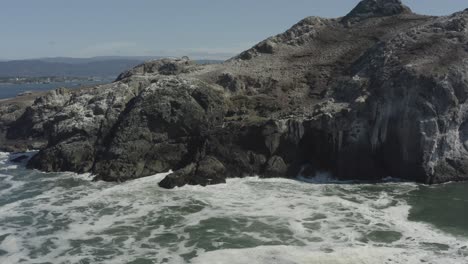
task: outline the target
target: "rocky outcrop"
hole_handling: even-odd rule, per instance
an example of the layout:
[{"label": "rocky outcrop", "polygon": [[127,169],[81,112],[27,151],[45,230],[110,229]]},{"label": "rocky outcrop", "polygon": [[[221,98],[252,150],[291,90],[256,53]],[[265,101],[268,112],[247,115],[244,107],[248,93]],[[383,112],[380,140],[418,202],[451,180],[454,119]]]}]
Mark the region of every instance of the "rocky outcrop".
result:
[{"label": "rocky outcrop", "polygon": [[104,146],[97,154],[99,158],[94,165],[94,169],[103,180],[126,180],[132,178],[136,178],[185,166],[187,161],[191,161],[196,157],[200,142],[206,137],[218,126],[222,126],[224,107],[224,99],[221,92],[214,89],[199,81],[181,78],[169,78],[161,77],[129,102],[125,111],[115,123],[112,131],[103,138]]},{"label": "rocky outcrop", "polygon": [[206,186],[207,185],[225,183],[225,176],[226,170],[223,164],[214,157],[208,156],[196,163],[192,163],[177,171],[169,175],[160,182],[159,184],[161,187],[171,189],[169,188],[180,187],[189,184]]},{"label": "rocky outcrop", "polygon": [[351,23],[358,22],[364,19],[375,17],[379,17],[399,15],[405,13],[411,13],[411,11],[408,7],[403,5],[400,0],[364,0],[359,3],[352,11],[341,20],[344,23]]},{"label": "rocky outcrop", "polygon": [[10,137],[8,136],[10,128],[14,127],[17,120],[21,118],[25,113],[26,109],[34,103],[35,98],[42,95],[42,93],[36,93],[6,100],[0,100],[0,151],[17,152],[23,152],[29,149],[37,149],[43,147],[47,143],[45,139],[32,140],[29,136],[24,135],[21,137]]},{"label": "rocky outcrop", "polygon": [[198,65],[185,58],[150,61],[124,73],[112,84],[78,90],[55,90],[14,111],[8,109],[6,102],[0,103],[0,111],[16,113],[2,116],[0,126],[4,132],[4,142],[47,142],[29,163],[29,167],[47,171],[64,171],[91,172],[99,179],[109,181],[124,181],[173,170],[159,185],[168,189],[188,184],[210,185],[225,182],[225,178],[255,175],[266,177],[295,177],[299,174],[310,178],[318,172],[327,171],[341,179],[378,180],[390,176],[426,183],[468,180],[468,10],[445,17],[431,17],[414,14],[399,1],[364,0],[347,16],[337,19],[310,17],[303,20],[284,33],[270,38],[222,64],[216,65]]}]

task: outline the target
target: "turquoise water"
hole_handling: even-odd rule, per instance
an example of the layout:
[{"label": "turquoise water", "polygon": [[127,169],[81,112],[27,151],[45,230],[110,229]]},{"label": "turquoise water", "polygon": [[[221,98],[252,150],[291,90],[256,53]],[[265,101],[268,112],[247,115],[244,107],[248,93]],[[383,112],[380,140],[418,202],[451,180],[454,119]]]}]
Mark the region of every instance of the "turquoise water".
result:
[{"label": "turquoise water", "polygon": [[43,173],[24,169],[22,165],[11,164],[7,153],[0,153],[0,263],[247,263],[418,263],[468,263],[468,191],[468,184],[449,184],[429,187],[410,183],[392,182],[377,184],[308,183],[284,179],[260,179],[255,177],[229,180],[226,184],[207,187],[189,186],[172,190],[160,189],[157,184],[165,174],[149,177],[121,184],[98,182],[91,182],[91,175],[67,173]]}]

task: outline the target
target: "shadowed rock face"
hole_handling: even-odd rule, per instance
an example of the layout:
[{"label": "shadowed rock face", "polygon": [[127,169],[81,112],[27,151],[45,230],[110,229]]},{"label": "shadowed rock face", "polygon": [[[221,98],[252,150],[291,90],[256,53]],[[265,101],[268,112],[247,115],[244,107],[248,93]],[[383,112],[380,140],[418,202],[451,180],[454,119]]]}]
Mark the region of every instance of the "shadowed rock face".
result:
[{"label": "shadowed rock face", "polygon": [[390,176],[426,183],[468,180],[468,10],[445,17],[431,17],[413,14],[398,1],[365,0],[343,19],[306,18],[285,32],[270,38],[220,65],[197,65],[186,58],[150,61],[120,75],[114,83],[80,90],[57,90],[21,106],[8,101],[0,102],[2,142],[18,142],[18,148],[46,141],[46,145],[27,165],[45,171],[64,171],[93,172],[98,180],[123,181],[174,170],[160,185],[167,188],[191,184],[205,185],[223,183],[227,177],[258,175],[265,177],[313,176],[320,171],[328,171],[342,179],[378,180]]}]

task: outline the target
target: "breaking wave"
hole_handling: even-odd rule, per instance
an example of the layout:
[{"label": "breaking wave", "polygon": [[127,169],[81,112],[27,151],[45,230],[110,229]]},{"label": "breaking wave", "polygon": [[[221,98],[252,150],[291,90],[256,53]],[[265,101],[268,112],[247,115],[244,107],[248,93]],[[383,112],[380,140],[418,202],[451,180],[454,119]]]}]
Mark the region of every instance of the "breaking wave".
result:
[{"label": "breaking wave", "polygon": [[419,188],[417,184],[393,182],[377,184],[357,184],[335,183],[312,184],[286,179],[260,179],[256,177],[228,180],[227,184],[206,187],[188,186],[171,190],[163,190],[157,185],[165,173],[121,184],[92,182],[89,174],[80,175],[72,173],[43,173],[26,169],[21,165],[14,165],[8,162],[9,154],[0,153],[0,247],[0,263],[256,263],[468,263],[468,238],[446,233],[429,224],[407,220],[411,207],[407,201],[410,194]]}]

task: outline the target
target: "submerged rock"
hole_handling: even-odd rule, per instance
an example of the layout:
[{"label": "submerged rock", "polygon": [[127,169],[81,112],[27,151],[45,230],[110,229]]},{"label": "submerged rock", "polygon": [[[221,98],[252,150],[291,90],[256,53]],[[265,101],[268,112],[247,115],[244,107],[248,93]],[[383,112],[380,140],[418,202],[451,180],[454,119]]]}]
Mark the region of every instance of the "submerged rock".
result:
[{"label": "submerged rock", "polygon": [[426,183],[468,180],[468,11],[445,17],[431,17],[414,14],[399,1],[365,0],[342,19],[306,18],[285,32],[270,38],[222,64],[214,65],[198,65],[185,58],[150,61],[120,75],[114,83],[80,90],[56,90],[19,106],[7,100],[0,103],[0,142],[4,150],[13,143],[40,146],[41,151],[29,161],[28,167],[48,171],[92,172],[99,179],[110,181],[124,181],[173,170],[159,185],[165,188],[173,188],[187,184],[204,185],[223,183],[227,177],[258,175],[264,177],[294,177],[305,171],[309,174],[326,171],[341,179],[377,180],[390,176]]}]

